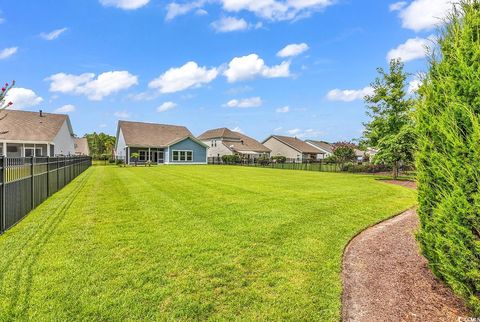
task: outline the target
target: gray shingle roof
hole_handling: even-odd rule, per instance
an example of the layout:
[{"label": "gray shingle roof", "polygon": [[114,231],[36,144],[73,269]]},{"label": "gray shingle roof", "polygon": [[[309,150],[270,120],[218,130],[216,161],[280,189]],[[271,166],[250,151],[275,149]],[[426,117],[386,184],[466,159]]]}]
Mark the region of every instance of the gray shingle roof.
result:
[{"label": "gray shingle roof", "polygon": [[127,146],[134,147],[166,147],[175,142],[188,137],[193,137],[192,133],[187,128],[182,126],[138,122],[123,121],[119,121],[118,125],[122,132]]},{"label": "gray shingle roof", "polygon": [[0,132],[8,131],[5,133],[0,135],[0,140],[36,141],[47,142],[52,142],[60,130],[63,124],[67,121],[71,131],[70,121],[67,115],[47,113],[42,113],[42,118],[39,112],[35,112],[12,110],[8,110],[0,112],[0,117],[5,117],[0,122]]}]

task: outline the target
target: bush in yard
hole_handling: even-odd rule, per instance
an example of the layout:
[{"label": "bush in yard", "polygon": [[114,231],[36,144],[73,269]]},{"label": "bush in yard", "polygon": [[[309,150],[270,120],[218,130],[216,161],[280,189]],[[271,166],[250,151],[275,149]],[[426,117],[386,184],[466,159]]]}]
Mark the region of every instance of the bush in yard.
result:
[{"label": "bush in yard", "polygon": [[465,0],[456,5],[438,40],[439,55],[431,55],[430,68],[419,91],[420,99],[417,109],[417,126],[419,150],[417,158],[417,165],[419,189],[419,213],[421,221],[421,228],[417,237],[434,273],[448,283],[456,293],[466,299],[476,314],[480,316],[480,116],[480,0]]},{"label": "bush in yard", "polygon": [[237,155],[225,155],[221,157],[223,158],[222,159],[223,163],[230,164],[235,164],[240,163],[240,157]]},{"label": "bush in yard", "polygon": [[134,165],[137,166],[137,165],[140,155],[139,153],[133,152],[135,153],[131,153],[131,157],[134,161]]},{"label": "bush in yard", "polygon": [[257,162],[261,165],[269,165],[270,163],[270,158],[266,156],[263,156],[259,158],[258,157]]},{"label": "bush in yard", "polygon": [[281,164],[286,163],[287,158],[283,156],[274,156],[271,158],[272,162],[276,163],[280,163]]}]

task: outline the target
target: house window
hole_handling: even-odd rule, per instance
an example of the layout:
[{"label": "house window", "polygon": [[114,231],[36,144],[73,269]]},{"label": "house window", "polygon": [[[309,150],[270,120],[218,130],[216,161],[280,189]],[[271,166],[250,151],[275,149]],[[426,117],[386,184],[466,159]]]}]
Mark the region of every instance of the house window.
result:
[{"label": "house window", "polygon": [[10,153],[17,153],[18,151],[18,147],[16,146],[7,146],[7,152]]},{"label": "house window", "polygon": [[139,161],[146,161],[147,153],[147,151],[139,151]]},{"label": "house window", "polygon": [[173,161],[186,162],[192,162],[193,160],[193,151],[178,151],[174,150],[172,155],[173,159]]},{"label": "house window", "polygon": [[26,147],[25,150],[25,157],[33,157],[34,155],[34,148]]},{"label": "house window", "polygon": [[42,147],[36,147],[35,150],[35,155],[36,157],[40,157],[43,156],[43,151]]}]

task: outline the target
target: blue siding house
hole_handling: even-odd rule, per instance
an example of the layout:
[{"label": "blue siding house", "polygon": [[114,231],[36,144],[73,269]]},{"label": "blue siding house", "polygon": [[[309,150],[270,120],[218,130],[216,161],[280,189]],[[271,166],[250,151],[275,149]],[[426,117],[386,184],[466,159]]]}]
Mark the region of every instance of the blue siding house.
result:
[{"label": "blue siding house", "polygon": [[[207,153],[208,145],[197,139],[193,135],[186,127],[180,126],[139,122],[119,121],[117,130],[116,143],[116,158],[122,160],[127,164],[143,164],[147,163],[158,164],[207,164]],[[131,157],[133,153],[137,153],[139,157],[135,158]]]}]

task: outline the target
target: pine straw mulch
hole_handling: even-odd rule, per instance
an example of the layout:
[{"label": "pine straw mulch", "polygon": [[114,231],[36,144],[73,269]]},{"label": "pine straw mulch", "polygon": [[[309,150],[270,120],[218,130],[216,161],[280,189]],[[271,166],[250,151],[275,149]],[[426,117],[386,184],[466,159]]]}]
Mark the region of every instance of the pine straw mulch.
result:
[{"label": "pine straw mulch", "polygon": [[[342,321],[458,321],[458,318],[472,316],[461,300],[455,297],[449,288],[441,281],[434,277],[427,265],[427,261],[421,254],[414,235],[420,224],[415,210],[411,209],[398,216],[383,222],[366,230],[353,239],[347,247],[344,254],[342,276],[344,287],[342,302]],[[415,183],[406,181],[386,181],[411,188],[416,188]]]}]

